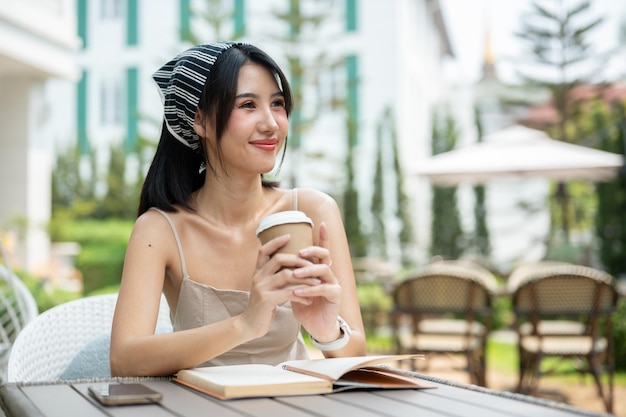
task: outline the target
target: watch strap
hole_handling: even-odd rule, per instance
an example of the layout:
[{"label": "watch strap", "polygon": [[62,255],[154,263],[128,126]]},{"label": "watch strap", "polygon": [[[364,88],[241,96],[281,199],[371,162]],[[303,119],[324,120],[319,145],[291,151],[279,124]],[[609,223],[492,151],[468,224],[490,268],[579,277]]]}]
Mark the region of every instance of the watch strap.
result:
[{"label": "watch strap", "polygon": [[339,324],[342,335],[341,337],[334,341],[326,343],[317,342],[310,334],[309,337],[313,345],[321,351],[331,351],[340,349],[346,346],[350,340],[351,330],[347,322],[342,318],[338,315],[337,320]]}]

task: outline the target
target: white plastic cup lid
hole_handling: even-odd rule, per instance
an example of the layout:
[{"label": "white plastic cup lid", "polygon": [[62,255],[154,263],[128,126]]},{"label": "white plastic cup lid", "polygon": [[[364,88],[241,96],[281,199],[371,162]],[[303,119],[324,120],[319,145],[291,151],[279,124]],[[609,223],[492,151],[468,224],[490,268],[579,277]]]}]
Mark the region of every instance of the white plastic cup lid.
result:
[{"label": "white plastic cup lid", "polygon": [[300,211],[291,210],[289,211],[284,211],[275,213],[265,217],[261,220],[256,232],[257,235],[268,229],[277,225],[285,224],[300,223],[307,223],[313,226],[313,222],[304,212]]}]

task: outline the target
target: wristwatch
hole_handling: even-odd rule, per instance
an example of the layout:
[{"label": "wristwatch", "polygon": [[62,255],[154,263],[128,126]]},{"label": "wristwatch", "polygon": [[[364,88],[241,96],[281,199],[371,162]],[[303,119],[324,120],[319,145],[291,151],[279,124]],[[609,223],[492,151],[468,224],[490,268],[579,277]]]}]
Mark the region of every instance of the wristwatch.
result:
[{"label": "wristwatch", "polygon": [[340,349],[346,346],[350,339],[351,331],[350,327],[346,321],[338,315],[337,320],[339,324],[342,335],[340,338],[334,341],[326,343],[317,342],[310,334],[309,337],[314,346],[318,348],[321,351],[331,351]]}]

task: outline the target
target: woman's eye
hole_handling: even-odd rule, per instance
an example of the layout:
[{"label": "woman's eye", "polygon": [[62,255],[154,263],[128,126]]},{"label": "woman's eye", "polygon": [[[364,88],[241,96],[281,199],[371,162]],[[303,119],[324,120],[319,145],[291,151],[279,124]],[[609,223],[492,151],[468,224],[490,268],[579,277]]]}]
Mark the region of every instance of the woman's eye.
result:
[{"label": "woman's eye", "polygon": [[240,108],[254,108],[254,103],[252,102],[245,102],[240,105]]},{"label": "woman's eye", "polygon": [[281,99],[282,100],[277,100],[272,103],[272,106],[275,107],[285,107],[285,101]]}]

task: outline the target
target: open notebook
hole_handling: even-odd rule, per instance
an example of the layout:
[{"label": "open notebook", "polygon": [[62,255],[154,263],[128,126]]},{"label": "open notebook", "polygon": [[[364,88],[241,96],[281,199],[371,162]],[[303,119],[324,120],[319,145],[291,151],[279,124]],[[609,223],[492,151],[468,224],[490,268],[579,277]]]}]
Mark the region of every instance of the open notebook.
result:
[{"label": "open notebook", "polygon": [[408,375],[403,371],[382,364],[391,364],[401,360],[421,358],[421,355],[381,355],[369,356],[333,358],[287,361],[275,366],[259,364],[250,364],[193,368],[179,371],[175,377],[174,381],[220,399],[252,397],[303,395],[328,393],[351,389],[418,389],[434,387]]}]

